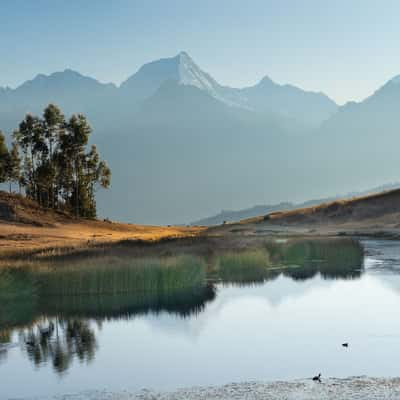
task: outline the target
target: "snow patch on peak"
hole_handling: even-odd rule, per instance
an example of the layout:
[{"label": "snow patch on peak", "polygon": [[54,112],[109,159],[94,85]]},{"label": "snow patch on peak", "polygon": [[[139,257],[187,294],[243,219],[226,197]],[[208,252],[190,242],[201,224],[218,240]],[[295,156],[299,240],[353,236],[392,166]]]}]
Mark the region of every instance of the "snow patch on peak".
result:
[{"label": "snow patch on peak", "polygon": [[180,53],[179,68],[179,83],[183,85],[189,85],[197,87],[200,89],[208,91],[214,91],[218,85],[211,77],[200,69],[186,53]]},{"label": "snow patch on peak", "polygon": [[194,63],[190,57],[180,57],[179,68],[179,82],[183,85],[188,85],[195,86],[201,89],[209,91],[210,90],[214,90],[216,83],[209,75],[205,73]]},{"label": "snow patch on peak", "polygon": [[178,70],[178,74],[179,78],[178,83],[181,85],[193,86],[207,93],[214,98],[230,106],[246,108],[244,100],[232,90],[223,87],[207,73],[200,69],[200,68],[186,52],[182,51],[178,55],[177,57],[179,61]]}]

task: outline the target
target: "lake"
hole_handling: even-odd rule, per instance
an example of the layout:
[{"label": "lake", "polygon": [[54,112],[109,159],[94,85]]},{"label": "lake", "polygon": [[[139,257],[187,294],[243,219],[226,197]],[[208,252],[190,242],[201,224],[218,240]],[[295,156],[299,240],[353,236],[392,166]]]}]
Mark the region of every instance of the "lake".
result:
[{"label": "lake", "polygon": [[[44,262],[0,271],[0,398],[34,398],[94,390],[123,391],[136,392],[142,389],[173,390],[183,387],[218,385],[232,382],[290,380],[309,377],[321,372],[323,376],[341,377],[358,376],[390,377],[399,375],[400,321],[396,316],[400,306],[400,247],[397,241],[343,239],[272,241],[258,248],[237,252],[221,252],[204,255],[185,253],[146,257],[135,257],[120,255],[75,258],[56,263]],[[341,345],[345,342],[349,343],[348,349]]]}]

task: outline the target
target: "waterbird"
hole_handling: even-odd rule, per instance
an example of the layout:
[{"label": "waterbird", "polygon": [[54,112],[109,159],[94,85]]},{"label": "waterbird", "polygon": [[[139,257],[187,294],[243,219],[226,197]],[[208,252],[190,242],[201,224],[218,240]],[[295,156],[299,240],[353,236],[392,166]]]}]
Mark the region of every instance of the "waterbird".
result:
[{"label": "waterbird", "polygon": [[315,381],[321,382],[321,373],[317,374],[319,375],[313,377],[312,380]]},{"label": "waterbird", "polygon": [[349,345],[347,342],[346,343],[342,343],[342,346],[347,348]]}]

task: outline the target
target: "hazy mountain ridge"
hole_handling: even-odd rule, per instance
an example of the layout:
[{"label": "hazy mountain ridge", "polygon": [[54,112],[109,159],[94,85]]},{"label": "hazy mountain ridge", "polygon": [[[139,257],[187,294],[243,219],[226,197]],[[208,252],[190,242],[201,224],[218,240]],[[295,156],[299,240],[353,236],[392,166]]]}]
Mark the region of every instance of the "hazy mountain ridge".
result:
[{"label": "hazy mountain ridge", "polygon": [[[331,116],[337,110],[337,105],[325,95],[321,93],[308,92],[291,85],[278,85],[268,78],[268,86],[265,78],[254,86],[241,89],[222,86],[207,73],[202,70],[190,57],[186,52],[181,52],[176,57],[163,59],[146,64],[140,68],[138,72],[133,75],[120,85],[124,92],[136,93],[135,100],[142,100],[154,94],[163,83],[169,80],[175,81],[180,85],[187,85],[196,87],[218,100],[229,105],[255,111],[275,113],[282,118],[298,119],[300,123],[308,125],[308,128],[313,128]],[[298,103],[297,108],[302,107],[301,112],[296,109],[295,103]],[[310,104],[308,108],[304,105],[304,101]]]},{"label": "hazy mountain ridge", "polygon": [[310,129],[318,127],[322,123],[334,114],[338,108],[337,104],[332,100],[321,92],[317,93],[303,90],[289,84],[281,85],[274,83],[270,78],[266,76],[256,85],[239,90],[248,101],[252,108],[259,111],[272,110],[283,117],[295,119],[302,123]]},{"label": "hazy mountain ridge", "polygon": [[320,93],[308,92],[290,85],[279,85],[267,78],[252,87],[237,89],[222,86],[193,62],[186,52],[146,64],[118,87],[112,84],[105,84],[70,70],[48,75],[40,75],[16,88],[0,90],[0,128],[11,134],[26,112],[41,113],[46,103],[55,102],[67,113],[85,112],[94,128],[93,142],[97,143],[102,154],[109,162],[113,173],[111,191],[99,193],[99,209],[102,216],[144,223],[176,223],[193,220],[220,207],[240,208],[244,204],[251,204],[260,199],[270,199],[270,205],[286,199],[326,197],[326,192],[343,193],[378,184],[383,181],[397,181],[399,135],[396,128],[400,125],[397,109],[400,99],[400,87],[395,79],[390,81],[363,102],[347,104],[339,108],[326,96]]},{"label": "hazy mountain ridge", "polygon": [[273,212],[280,211],[287,211],[296,209],[300,209],[332,201],[343,198],[348,198],[362,196],[389,190],[397,189],[400,187],[400,183],[391,183],[389,184],[383,185],[364,191],[348,193],[344,195],[338,195],[330,197],[309,200],[301,203],[285,202],[273,205],[257,205],[246,209],[233,211],[234,210],[223,210],[218,214],[192,222],[190,225],[195,226],[206,226],[219,225],[225,222],[237,222],[246,219],[266,215]]},{"label": "hazy mountain ridge", "polygon": [[[288,101],[292,103],[309,99],[314,105],[313,116],[304,119],[322,122],[336,111],[337,105],[325,95],[305,91],[290,85],[278,85],[269,80],[269,85],[265,86],[265,78],[259,83],[251,87],[240,89],[220,85],[212,76],[202,70],[190,57],[185,51],[174,57],[162,59],[145,64],[118,87],[111,83],[105,84],[70,69],[48,75],[40,74],[14,89],[4,88],[0,89],[0,104],[2,108],[7,108],[7,102],[29,111],[35,112],[47,101],[61,102],[68,111],[74,109],[72,105],[66,103],[76,101],[79,106],[84,107],[91,102],[97,102],[101,97],[106,96],[110,97],[109,106],[118,98],[117,104],[128,103],[132,106],[153,96],[166,81],[176,81],[179,85],[196,87],[216,99],[228,105],[255,111],[275,113],[277,117],[298,119],[300,113],[293,110],[293,104],[289,104],[286,108],[281,104]],[[318,101],[321,103],[316,111],[315,106]],[[315,117],[318,112],[320,116]]]},{"label": "hazy mountain ridge", "polygon": [[396,189],[400,188],[400,183],[389,183],[391,184],[382,185],[378,187],[363,191],[348,193],[344,195],[338,195],[330,197],[315,199],[313,199],[300,203],[285,202],[274,205],[257,205],[250,208],[236,211],[228,210],[223,210],[216,215],[192,222],[190,225],[195,226],[209,226],[222,224],[225,222],[237,222],[242,220],[259,216],[263,216],[278,211],[287,211],[305,208],[337,200],[368,195]]}]

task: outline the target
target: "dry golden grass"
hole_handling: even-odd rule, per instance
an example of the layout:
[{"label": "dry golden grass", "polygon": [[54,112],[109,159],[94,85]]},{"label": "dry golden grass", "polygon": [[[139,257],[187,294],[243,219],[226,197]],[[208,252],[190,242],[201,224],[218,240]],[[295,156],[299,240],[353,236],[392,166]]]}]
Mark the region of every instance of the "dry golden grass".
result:
[{"label": "dry golden grass", "polygon": [[376,218],[388,214],[392,214],[400,211],[400,189],[387,191],[346,199],[341,199],[330,202],[324,203],[314,206],[286,211],[278,211],[270,214],[265,218],[272,222],[289,221],[297,222],[315,220],[312,222],[323,222],[328,219],[336,220],[345,219],[354,221],[371,218]]},{"label": "dry golden grass", "polygon": [[[257,240],[258,236],[272,235],[279,233],[279,226],[283,226],[286,236],[290,233],[287,227],[299,230],[292,234],[319,234],[333,235],[339,232],[365,232],[369,233],[387,231],[400,236],[400,189],[371,195],[326,203],[316,206],[271,214],[211,228],[201,227],[154,226],[138,225],[92,220],[76,219],[66,214],[42,209],[35,203],[17,196],[10,195],[0,192],[0,257],[37,253],[43,251],[56,254],[75,248],[83,248],[114,243],[126,240],[156,242],[163,239],[205,236],[209,239],[218,238],[222,240],[220,246],[231,248],[247,246]],[[10,218],[1,217],[2,205],[10,206]],[[16,215],[15,221],[9,220]],[[305,228],[313,226],[310,231]]]},{"label": "dry golden grass", "polygon": [[204,230],[204,228],[196,227],[167,227],[136,225],[117,223],[111,223],[99,221],[86,221],[85,220],[65,223],[59,223],[53,226],[46,226],[42,227],[25,224],[11,223],[0,223],[0,256],[5,256],[15,254],[29,253],[33,251],[55,248],[85,247],[90,245],[115,242],[123,240],[132,240],[155,241],[167,238],[172,238],[196,236]]},{"label": "dry golden grass", "polygon": [[17,194],[10,194],[0,190],[0,257],[11,255],[21,255],[44,250],[56,251],[60,249],[79,247],[84,247],[127,240],[156,241],[163,239],[196,236],[205,229],[200,227],[185,227],[171,226],[165,227],[128,224],[108,221],[77,219],[65,212],[46,209],[41,207],[35,202]]}]

